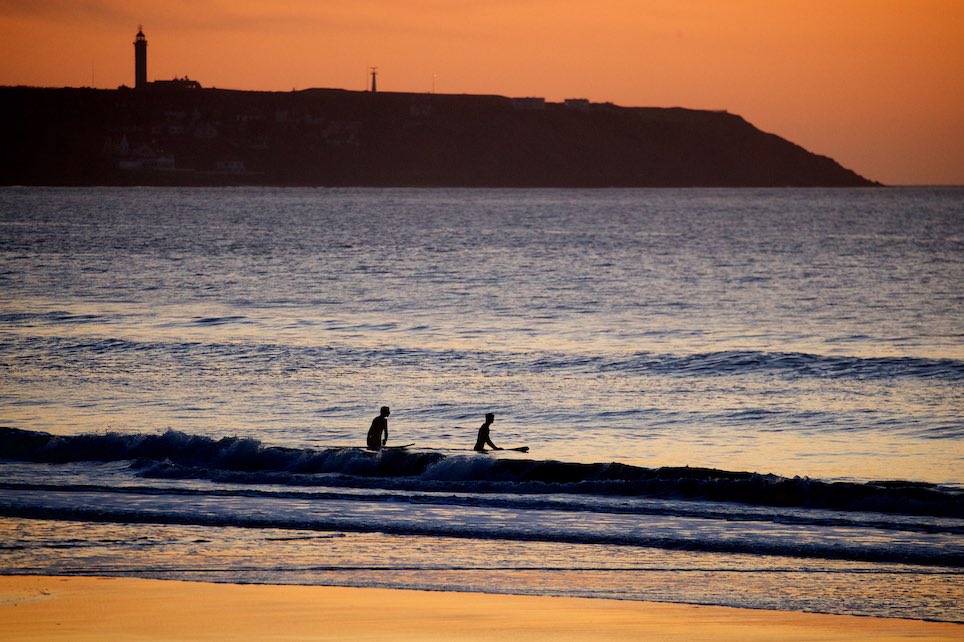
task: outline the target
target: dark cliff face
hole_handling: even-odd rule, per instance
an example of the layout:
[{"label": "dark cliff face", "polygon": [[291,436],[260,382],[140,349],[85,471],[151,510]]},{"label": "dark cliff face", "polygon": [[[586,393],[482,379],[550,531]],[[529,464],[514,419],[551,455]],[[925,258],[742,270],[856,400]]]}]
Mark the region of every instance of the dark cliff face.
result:
[{"label": "dark cliff face", "polygon": [[683,109],[629,108],[582,102],[557,104],[500,97],[356,92],[324,89],[285,93],[214,90],[115,90],[0,88],[6,150],[0,162],[0,184],[145,184],[198,185],[244,184],[299,185],[571,187],[640,186],[861,186],[874,184],[826,157],[817,156],[777,136],[761,132],[736,115]]}]

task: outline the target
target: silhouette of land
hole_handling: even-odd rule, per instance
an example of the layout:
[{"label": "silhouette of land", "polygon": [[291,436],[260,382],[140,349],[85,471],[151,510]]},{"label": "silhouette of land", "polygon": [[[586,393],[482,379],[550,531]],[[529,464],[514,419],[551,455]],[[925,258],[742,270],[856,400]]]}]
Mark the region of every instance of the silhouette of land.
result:
[{"label": "silhouette of land", "polygon": [[875,184],[826,157],[816,155],[776,135],[762,132],[736,114],[675,108],[634,108],[576,100],[556,104],[533,98],[350,91],[325,89],[284,92],[264,92],[206,89],[171,80],[170,88],[101,90],[1,87],[3,153],[0,157],[0,183],[34,185],[244,185],[576,187],[713,186],[863,186]]}]

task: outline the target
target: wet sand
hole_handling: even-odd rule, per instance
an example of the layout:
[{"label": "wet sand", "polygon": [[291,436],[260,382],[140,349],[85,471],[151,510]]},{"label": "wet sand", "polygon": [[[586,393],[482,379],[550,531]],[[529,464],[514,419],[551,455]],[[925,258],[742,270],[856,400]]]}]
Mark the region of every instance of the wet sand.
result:
[{"label": "wet sand", "polygon": [[25,576],[0,576],[0,639],[21,641],[61,639],[78,640],[383,640],[525,640],[529,642],[571,640],[714,640],[750,642],[760,640],[804,641],[963,640],[964,625],[905,620],[608,600],[308,586],[242,585],[116,578]]}]

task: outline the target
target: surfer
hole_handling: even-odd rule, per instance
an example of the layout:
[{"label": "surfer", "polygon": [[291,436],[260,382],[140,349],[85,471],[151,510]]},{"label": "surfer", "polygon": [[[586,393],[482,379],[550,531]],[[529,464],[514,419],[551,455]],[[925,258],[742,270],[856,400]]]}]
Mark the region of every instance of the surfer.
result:
[{"label": "surfer", "polygon": [[387,418],[390,414],[390,408],[386,406],[381,407],[379,416],[373,419],[372,423],[367,435],[367,447],[371,450],[379,450],[387,443],[388,435],[388,429]]},{"label": "surfer", "polygon": [[494,413],[487,413],[485,416],[485,421],[479,429],[477,441],[474,447],[474,450],[479,451],[484,451],[486,444],[493,450],[502,450],[502,448],[495,446],[492,442],[490,436],[490,426],[494,420]]}]

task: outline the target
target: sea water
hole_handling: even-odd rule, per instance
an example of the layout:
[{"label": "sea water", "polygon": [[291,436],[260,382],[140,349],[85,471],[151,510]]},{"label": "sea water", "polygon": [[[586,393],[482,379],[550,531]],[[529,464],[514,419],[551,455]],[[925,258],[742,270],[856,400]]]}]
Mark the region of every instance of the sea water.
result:
[{"label": "sea water", "polygon": [[[604,597],[964,621],[964,190],[955,188],[602,190],[8,188],[0,190],[0,548],[0,572],[120,575],[225,581],[397,587]],[[362,448],[369,423],[383,404],[391,406],[389,445],[415,445],[374,454]],[[485,412],[495,413],[492,440],[501,447],[530,446],[530,453],[471,451]]]}]

